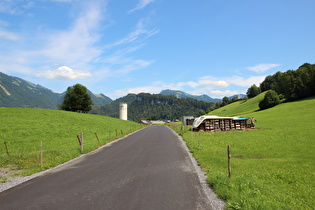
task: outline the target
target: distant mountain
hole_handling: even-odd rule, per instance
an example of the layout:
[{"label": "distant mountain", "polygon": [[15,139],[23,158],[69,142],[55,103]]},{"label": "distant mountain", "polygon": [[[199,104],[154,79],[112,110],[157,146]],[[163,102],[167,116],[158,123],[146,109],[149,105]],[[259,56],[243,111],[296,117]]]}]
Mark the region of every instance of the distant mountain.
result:
[{"label": "distant mountain", "polygon": [[207,102],[212,102],[214,103],[219,102],[222,100],[220,99],[216,99],[212,98],[207,95],[193,95],[186,93],[182,91],[176,90],[172,90],[166,89],[168,90],[162,90],[160,93],[160,94],[165,95],[171,95],[175,96],[179,98],[190,98]]},{"label": "distant mountain", "polygon": [[238,94],[228,97],[230,100],[234,98],[236,96],[239,98],[237,99],[242,99],[246,97],[248,95],[242,94]]},{"label": "distant mountain", "polygon": [[[58,109],[58,104],[62,103],[65,92],[61,94],[55,93],[51,90],[39,85],[36,85],[30,82],[17,77],[12,77],[0,72],[0,107],[6,107],[29,108],[57,109]],[[102,94],[97,95],[92,93],[91,91],[87,91],[95,105],[101,105],[110,103],[112,100],[108,97]]]}]

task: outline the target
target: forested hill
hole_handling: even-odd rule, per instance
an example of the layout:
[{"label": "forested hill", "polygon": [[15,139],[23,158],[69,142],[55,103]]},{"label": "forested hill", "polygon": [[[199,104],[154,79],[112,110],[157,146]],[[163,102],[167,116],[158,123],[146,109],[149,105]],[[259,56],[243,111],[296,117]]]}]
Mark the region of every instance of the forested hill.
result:
[{"label": "forested hill", "polygon": [[205,113],[214,103],[210,102],[206,102],[194,99],[188,98],[177,98],[176,96],[144,93],[138,94],[129,94],[126,96],[118,99],[109,104],[95,107],[93,109],[90,113],[104,115],[117,118],[119,117],[119,103],[124,102],[128,104],[128,120],[134,121],[138,121],[142,119],[155,120],[170,120],[179,119],[183,116],[198,116]]},{"label": "forested hill", "polygon": [[[30,82],[17,77],[13,77],[0,72],[0,107],[32,108],[55,109],[58,109],[58,104],[62,104],[64,93],[60,94],[56,93],[51,90],[39,85],[36,85]],[[112,100],[108,97],[102,94],[96,95],[89,91],[88,92],[94,104],[106,104],[111,102]]]}]

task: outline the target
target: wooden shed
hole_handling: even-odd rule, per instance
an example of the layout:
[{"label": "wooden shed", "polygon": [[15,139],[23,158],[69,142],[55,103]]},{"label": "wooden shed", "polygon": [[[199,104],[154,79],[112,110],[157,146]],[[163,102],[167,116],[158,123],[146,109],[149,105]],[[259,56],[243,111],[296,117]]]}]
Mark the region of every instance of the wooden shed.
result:
[{"label": "wooden shed", "polygon": [[240,130],[252,127],[252,124],[249,125],[249,118],[239,117],[229,117],[209,116],[200,116],[194,120],[194,122],[192,126],[192,130],[195,131],[221,131],[236,130]]}]

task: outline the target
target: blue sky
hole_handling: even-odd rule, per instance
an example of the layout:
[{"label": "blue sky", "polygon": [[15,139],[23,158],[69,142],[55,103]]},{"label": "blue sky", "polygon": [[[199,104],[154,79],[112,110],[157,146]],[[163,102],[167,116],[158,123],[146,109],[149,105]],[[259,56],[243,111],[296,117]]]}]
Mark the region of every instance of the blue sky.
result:
[{"label": "blue sky", "polygon": [[133,93],[157,93],[165,89],[181,90],[194,95],[206,94],[214,98],[220,98],[246,92],[251,85],[261,83],[267,75],[291,69],[296,69],[305,62],[315,64],[315,0],[309,0],[174,0],[4,0],[0,0],[0,71],[12,76],[16,76],[48,88],[58,93],[64,92],[68,87],[78,83],[84,85],[94,93],[102,93],[114,99]]}]

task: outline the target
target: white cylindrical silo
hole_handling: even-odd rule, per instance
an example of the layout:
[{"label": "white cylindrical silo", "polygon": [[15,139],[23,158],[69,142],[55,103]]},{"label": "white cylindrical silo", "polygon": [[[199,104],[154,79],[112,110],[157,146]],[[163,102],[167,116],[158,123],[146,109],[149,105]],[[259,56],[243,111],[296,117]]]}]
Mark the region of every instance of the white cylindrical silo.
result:
[{"label": "white cylindrical silo", "polygon": [[127,120],[127,103],[120,103],[120,108],[119,106],[120,110],[119,115],[121,120]]}]

